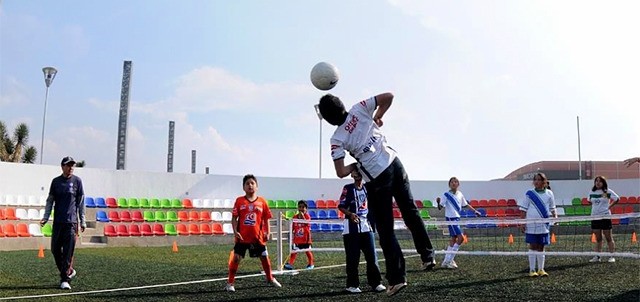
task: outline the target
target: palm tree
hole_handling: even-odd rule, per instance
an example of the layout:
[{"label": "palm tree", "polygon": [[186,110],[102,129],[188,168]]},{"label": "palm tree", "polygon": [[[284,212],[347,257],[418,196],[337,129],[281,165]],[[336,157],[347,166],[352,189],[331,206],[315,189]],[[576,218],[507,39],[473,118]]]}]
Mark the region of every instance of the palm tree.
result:
[{"label": "palm tree", "polygon": [[12,162],[33,163],[37,156],[37,150],[32,146],[27,146],[29,134],[28,126],[24,123],[19,124],[15,129],[12,138],[9,137],[5,123],[0,120],[0,161]]},{"label": "palm tree", "polygon": [[76,165],[74,166],[79,167],[85,167],[86,165],[86,164],[85,160],[81,160],[81,161],[76,162]]}]

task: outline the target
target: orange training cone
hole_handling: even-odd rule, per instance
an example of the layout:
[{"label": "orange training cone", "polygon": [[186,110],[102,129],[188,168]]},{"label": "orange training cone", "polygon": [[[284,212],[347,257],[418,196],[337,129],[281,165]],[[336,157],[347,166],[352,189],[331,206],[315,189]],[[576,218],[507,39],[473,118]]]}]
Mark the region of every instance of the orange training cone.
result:
[{"label": "orange training cone", "polygon": [[463,234],[463,243],[468,243],[468,239],[466,234]]},{"label": "orange training cone", "polygon": [[37,257],[40,258],[45,258],[44,251],[44,247],[41,245],[40,245]]},{"label": "orange training cone", "polygon": [[633,243],[637,243],[637,236],[635,230],[632,234],[632,236],[631,240]]},{"label": "orange training cone", "polygon": [[551,233],[551,243],[556,243],[556,238],[555,233]]},{"label": "orange training cone", "polygon": [[179,252],[178,251],[178,246],[176,241],[173,242],[172,251],[175,253]]},{"label": "orange training cone", "polygon": [[597,242],[595,233],[592,233],[591,240],[592,243],[596,243]]},{"label": "orange training cone", "polygon": [[508,239],[508,243],[511,244],[515,243],[514,242],[514,238],[512,234],[510,234]]}]

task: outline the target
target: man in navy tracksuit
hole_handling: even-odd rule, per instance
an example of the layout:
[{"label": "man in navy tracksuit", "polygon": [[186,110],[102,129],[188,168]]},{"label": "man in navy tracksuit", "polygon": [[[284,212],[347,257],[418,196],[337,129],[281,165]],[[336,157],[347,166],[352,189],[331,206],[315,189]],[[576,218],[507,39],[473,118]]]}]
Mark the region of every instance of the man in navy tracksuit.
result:
[{"label": "man in navy tracksuit", "polygon": [[52,180],[46,204],[44,216],[40,223],[43,226],[47,223],[53,207],[54,211],[53,232],[51,239],[51,247],[57,267],[60,272],[60,289],[71,289],[69,282],[76,275],[76,271],[73,269],[72,265],[79,219],[82,233],[86,227],[85,214],[84,193],[81,179],[73,174],[74,166],[76,162],[72,157],[68,156],[63,158],[61,162],[62,174]]}]

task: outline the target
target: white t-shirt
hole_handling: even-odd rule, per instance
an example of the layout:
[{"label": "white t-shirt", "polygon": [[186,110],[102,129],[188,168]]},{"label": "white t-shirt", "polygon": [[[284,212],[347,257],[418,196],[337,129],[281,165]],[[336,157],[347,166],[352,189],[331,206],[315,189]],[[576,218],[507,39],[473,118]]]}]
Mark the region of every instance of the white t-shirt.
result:
[{"label": "white t-shirt", "polygon": [[610,199],[616,200],[615,201],[619,200],[619,196],[611,189],[607,189],[607,195],[603,196],[604,192],[600,189],[589,193],[589,200],[592,205],[591,214],[592,216],[597,215],[611,215],[611,211],[609,209]]},{"label": "white t-shirt", "polygon": [[376,108],[376,101],[375,96],[355,104],[349,111],[345,122],[336,129],[331,139],[331,154],[334,161],[345,157],[347,152],[358,161],[358,166],[365,181],[371,181],[381,174],[393,161],[397,155],[396,151],[388,146],[384,135],[373,119],[373,114]]},{"label": "white t-shirt", "polygon": [[[445,217],[452,218],[461,218],[460,214],[456,208],[461,210],[468,205],[468,203],[461,191],[457,190],[455,194],[450,191],[446,192],[441,196],[440,205],[445,208]],[[454,200],[455,204],[452,204],[450,200],[446,195],[451,194]]]},{"label": "white t-shirt", "polygon": [[[527,192],[534,192],[542,202],[540,205],[543,209],[539,209],[531,198],[526,194],[522,203],[519,207],[521,211],[526,211],[526,219],[535,218],[545,218],[540,211],[541,210],[545,211],[549,218],[553,217],[551,211],[555,211],[556,206],[555,205],[554,195],[551,190],[545,189],[542,193],[535,190],[530,190]],[[527,223],[525,232],[529,234],[544,234],[549,233],[549,223]]]}]

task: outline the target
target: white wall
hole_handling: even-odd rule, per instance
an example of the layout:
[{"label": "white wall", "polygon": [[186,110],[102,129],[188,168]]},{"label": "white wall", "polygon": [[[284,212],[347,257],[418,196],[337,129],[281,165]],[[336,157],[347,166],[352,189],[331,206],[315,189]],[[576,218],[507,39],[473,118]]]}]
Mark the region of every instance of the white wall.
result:
[{"label": "white wall", "polygon": [[[86,168],[76,168],[75,174],[82,178],[87,196],[184,198],[234,198],[243,194],[242,187],[242,176],[233,176],[127,171]],[[351,182],[351,178],[339,179],[312,179],[263,177],[257,174],[259,185],[259,194],[268,199],[338,199],[343,185]],[[62,172],[59,166],[8,163],[0,162],[0,197],[7,195],[30,195],[39,196],[47,194],[51,180]],[[509,198],[521,199],[527,189],[532,187],[531,181],[462,181],[460,189],[468,199]],[[570,199],[574,197],[585,197],[593,185],[592,179],[582,181],[552,181],[551,185],[557,199]],[[437,181],[415,181],[411,182],[414,199],[433,199],[448,189],[447,180]],[[640,196],[640,179],[629,179],[625,180],[609,180],[609,187],[622,196]]]}]

